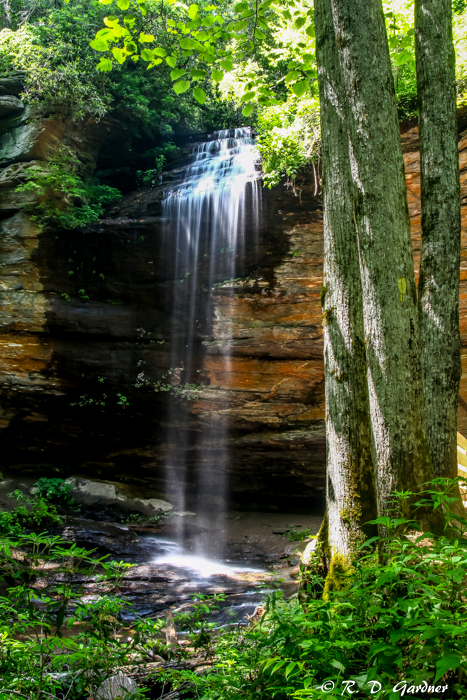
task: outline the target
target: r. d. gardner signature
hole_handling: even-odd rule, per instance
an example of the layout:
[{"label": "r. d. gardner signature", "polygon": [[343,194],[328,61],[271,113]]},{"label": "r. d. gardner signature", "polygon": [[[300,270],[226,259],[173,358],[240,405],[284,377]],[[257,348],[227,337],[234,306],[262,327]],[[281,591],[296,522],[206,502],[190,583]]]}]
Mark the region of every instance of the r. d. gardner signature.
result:
[{"label": "r. d. gardner signature", "polygon": [[[406,681],[400,681],[387,691],[390,692],[398,693],[402,696],[423,693],[431,694],[436,693],[443,693],[448,689],[448,685],[429,685],[425,680],[419,685],[411,685]],[[340,683],[339,686],[343,688],[341,695],[356,693],[359,688],[356,681],[347,680]],[[373,680],[366,683],[360,689],[368,687],[370,694],[375,694],[382,690],[382,685],[379,681]],[[325,693],[330,693],[337,687],[333,681],[329,680],[320,685],[317,689]]]}]

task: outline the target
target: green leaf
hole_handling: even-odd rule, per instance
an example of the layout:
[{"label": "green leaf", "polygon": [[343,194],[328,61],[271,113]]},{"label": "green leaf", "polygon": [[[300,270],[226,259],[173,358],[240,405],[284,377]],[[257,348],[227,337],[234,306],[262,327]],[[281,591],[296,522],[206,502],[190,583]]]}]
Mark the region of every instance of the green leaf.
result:
[{"label": "green leaf", "polygon": [[171,71],[170,76],[173,81],[175,81],[185,74],[185,70],[183,69],[175,69]]},{"label": "green leaf", "polygon": [[303,17],[299,17],[299,18],[295,20],[294,25],[295,29],[300,29],[305,24],[306,20],[307,19]]},{"label": "green leaf", "polygon": [[112,63],[110,59],[106,58],[102,58],[99,62],[96,67],[98,71],[104,72],[108,72],[112,70]]},{"label": "green leaf", "polygon": [[227,72],[229,72],[233,70],[233,62],[229,59],[224,59],[220,61],[220,63],[221,67]]},{"label": "green leaf", "polygon": [[248,3],[246,2],[241,2],[237,4],[236,3],[234,10],[238,13],[242,12],[248,9]]},{"label": "green leaf", "polygon": [[4,551],[7,557],[11,557],[11,553],[10,550],[6,544],[4,546]]},{"label": "green leaf", "polygon": [[346,671],[345,670],[345,668],[342,663],[334,659],[332,660],[331,661],[331,665],[333,666],[342,672]]},{"label": "green leaf", "polygon": [[257,26],[254,31],[254,36],[260,39],[265,39],[266,37],[266,36]]},{"label": "green leaf", "polygon": [[188,10],[188,15],[190,19],[194,20],[198,14],[199,10],[199,9],[198,5],[194,4],[191,4]]},{"label": "green leaf", "polygon": [[113,0],[99,0],[100,4],[107,5],[108,5],[112,4]]},{"label": "green leaf", "polygon": [[252,113],[254,109],[254,105],[252,104],[245,106],[242,111],[243,116],[247,117]]},{"label": "green leaf", "polygon": [[253,91],[248,91],[242,95],[241,100],[243,102],[249,101],[255,97],[255,92]]},{"label": "green leaf", "polygon": [[287,666],[285,670],[285,672],[286,678],[292,670],[297,666],[297,662],[290,662]]},{"label": "green leaf", "polygon": [[205,104],[204,103],[206,99],[206,94],[201,88],[197,87],[193,89],[193,95],[196,100],[201,104]]},{"label": "green leaf", "polygon": [[140,55],[143,60],[148,61],[152,61],[154,57],[154,52],[150,49],[143,49]]},{"label": "green leaf", "polygon": [[211,74],[211,78],[216,82],[220,82],[223,78],[224,76],[224,72],[216,69],[214,69]]},{"label": "green leaf", "polygon": [[139,42],[142,43],[149,43],[153,41],[154,41],[154,36],[150,34],[141,33],[139,37]]},{"label": "green leaf", "polygon": [[109,50],[109,48],[108,43],[100,39],[95,39],[89,43],[90,47],[97,51],[104,52]]},{"label": "green leaf", "polygon": [[190,81],[177,81],[173,86],[173,88],[176,94],[181,94],[185,92],[189,89],[190,85]]},{"label": "green leaf", "polygon": [[283,666],[287,662],[284,660],[280,660],[282,661],[277,662],[271,672],[271,676],[273,674]]},{"label": "green leaf", "polygon": [[166,56],[166,51],[164,48],[158,47],[153,49],[153,54],[156,56],[162,57],[162,58]]},{"label": "green leaf", "polygon": [[300,76],[300,72],[295,70],[293,70],[288,73],[285,78],[286,82],[288,83],[294,80],[297,80]]},{"label": "green leaf", "polygon": [[120,48],[115,47],[112,49],[112,53],[114,57],[117,61],[118,63],[123,64],[125,61],[128,54],[127,52]]},{"label": "green leaf", "polygon": [[190,75],[191,77],[196,79],[205,77],[207,73],[205,70],[197,69],[193,69],[190,71]]},{"label": "green leaf", "polygon": [[407,52],[401,52],[403,53],[396,54],[393,59],[394,64],[397,66],[402,65],[409,62],[412,58],[411,54]]},{"label": "green leaf", "polygon": [[119,24],[119,18],[115,16],[109,16],[104,18],[104,24],[108,27],[113,27]]},{"label": "green leaf", "polygon": [[62,605],[57,613],[55,625],[57,630],[59,630],[62,626],[66,610],[66,605]]},{"label": "green leaf", "polygon": [[142,2],[139,1],[141,0],[137,0],[139,5],[139,9],[140,9],[142,15],[145,16],[147,15],[147,9],[144,1]]},{"label": "green leaf", "polygon": [[302,96],[306,91],[308,88],[308,83],[305,79],[301,81],[296,83],[292,86],[293,93],[298,97]]},{"label": "green leaf", "polygon": [[305,33],[310,37],[315,37],[315,30],[314,23],[312,23],[306,28]]},{"label": "green leaf", "polygon": [[461,662],[461,658],[459,656],[452,654],[448,654],[439,659],[436,663],[436,674],[435,678],[433,682],[435,683],[450,669],[454,671],[457,669]]},{"label": "green leaf", "polygon": [[130,0],[117,0],[117,4],[120,9],[123,10],[127,10],[130,4]]},{"label": "green leaf", "polygon": [[243,31],[243,30],[247,28],[248,24],[248,20],[243,20],[243,21],[236,23],[233,26],[233,30],[237,32]]},{"label": "green leaf", "polygon": [[198,48],[197,44],[196,43],[193,39],[189,38],[185,38],[180,40],[180,45],[182,49],[191,50]]},{"label": "green leaf", "polygon": [[167,56],[165,60],[168,65],[173,68],[176,64],[177,63],[177,59],[173,56]]}]

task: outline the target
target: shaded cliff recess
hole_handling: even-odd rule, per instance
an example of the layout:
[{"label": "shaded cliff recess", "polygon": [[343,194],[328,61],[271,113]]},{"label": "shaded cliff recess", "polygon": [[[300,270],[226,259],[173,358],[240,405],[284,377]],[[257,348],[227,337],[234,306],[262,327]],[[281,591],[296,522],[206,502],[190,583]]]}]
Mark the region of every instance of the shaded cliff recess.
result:
[{"label": "shaded cliff recess", "polygon": [[[17,104],[16,114],[6,113],[0,120],[1,311],[0,424],[4,434],[2,467],[23,473],[79,474],[141,486],[155,497],[169,497],[164,478],[164,463],[173,445],[167,444],[169,392],[154,391],[154,384],[174,383],[171,349],[172,290],[176,275],[173,251],[164,244],[162,202],[166,188],[181,181],[191,160],[194,136],[181,145],[180,157],[163,176],[161,185],[132,191],[108,209],[106,219],[76,230],[39,229],[26,211],[32,194],[15,192],[28,163],[49,161],[61,147],[77,156],[87,172],[116,166],[117,148],[132,142],[125,124],[114,119],[74,122],[58,118],[28,120],[27,110]],[[321,509],[324,496],[325,432],[320,291],[322,283],[322,211],[315,185],[315,175],[312,168],[298,176],[295,190],[282,184],[263,192],[263,215],[255,250],[245,248],[245,267],[239,279],[227,280],[222,270],[213,280],[213,305],[209,319],[197,316],[193,351],[204,357],[200,375],[201,388],[191,400],[180,399],[187,431],[185,487],[189,494],[201,478],[197,441],[206,422],[224,426],[229,456],[228,477],[231,503],[243,507]],[[416,266],[420,240],[419,165],[417,128],[409,123],[402,130]],[[459,114],[464,251],[466,230],[466,114]],[[465,282],[461,271],[461,332],[464,346]],[[196,261],[198,278],[202,279],[206,258]],[[463,430],[467,412],[460,406],[459,429]],[[226,376],[223,355],[231,355],[230,369]],[[143,387],[138,379],[143,371],[147,381]],[[463,376],[460,395],[466,395]]]}]

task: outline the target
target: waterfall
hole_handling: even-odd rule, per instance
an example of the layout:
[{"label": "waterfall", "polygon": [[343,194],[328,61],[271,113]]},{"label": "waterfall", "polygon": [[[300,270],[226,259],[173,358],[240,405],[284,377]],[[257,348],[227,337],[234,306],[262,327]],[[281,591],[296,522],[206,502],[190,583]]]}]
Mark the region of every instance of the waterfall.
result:
[{"label": "waterfall", "polygon": [[[249,127],[215,132],[213,140],[198,144],[193,151],[191,164],[186,168],[183,180],[163,193],[164,246],[175,271],[172,296],[171,337],[171,383],[176,386],[171,393],[168,418],[165,467],[167,491],[182,509],[191,508],[211,523],[222,517],[227,497],[227,475],[229,460],[227,425],[219,410],[206,410],[206,404],[215,408],[209,388],[210,379],[206,366],[208,355],[217,344],[222,366],[221,374],[228,378],[231,372],[232,326],[224,322],[219,336],[212,318],[216,311],[216,296],[222,295],[223,304],[233,299],[235,285],[255,263],[258,233],[261,220],[261,185],[255,163],[259,159]],[[230,394],[228,382],[216,387],[223,408],[228,407]],[[182,401],[187,395],[191,401]]]}]

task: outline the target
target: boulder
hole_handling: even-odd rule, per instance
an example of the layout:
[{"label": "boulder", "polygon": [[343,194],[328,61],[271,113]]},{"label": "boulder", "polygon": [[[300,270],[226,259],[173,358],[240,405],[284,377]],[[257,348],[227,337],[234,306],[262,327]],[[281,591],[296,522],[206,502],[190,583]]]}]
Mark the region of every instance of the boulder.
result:
[{"label": "boulder", "polygon": [[107,679],[99,686],[94,696],[95,700],[125,700],[130,697],[136,695],[138,691],[138,687],[135,681],[128,677],[122,674],[118,674]]},{"label": "boulder", "polygon": [[132,498],[125,495],[117,485],[108,482],[87,480],[89,479],[70,477],[65,481],[72,486],[72,490],[71,495],[76,503],[88,506],[111,507],[115,507],[124,512],[135,512],[140,513],[148,517],[153,517],[159,514],[170,512],[173,508],[173,505],[161,499],[153,498],[146,499],[140,498]]},{"label": "boulder", "polygon": [[71,477],[66,479],[66,483],[72,486],[72,496],[75,502],[85,505],[92,505],[98,503],[105,503],[109,505],[114,504],[117,498],[117,490],[115,486],[111,484],[79,478]]},{"label": "boulder", "polygon": [[173,506],[169,503],[161,499],[151,498],[149,499],[131,499],[131,502],[134,507],[134,509],[142,513],[151,517],[159,512],[168,512],[172,510]]},{"label": "boulder", "polygon": [[15,76],[17,77],[3,78],[0,79],[0,95],[13,95],[18,96],[22,91],[24,86],[23,81],[20,76]]},{"label": "boulder", "polygon": [[0,118],[8,117],[21,111],[24,109],[24,105],[22,101],[18,98],[12,95],[0,95]]}]

